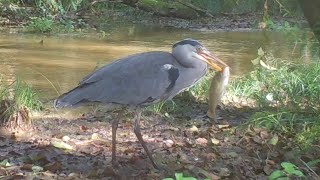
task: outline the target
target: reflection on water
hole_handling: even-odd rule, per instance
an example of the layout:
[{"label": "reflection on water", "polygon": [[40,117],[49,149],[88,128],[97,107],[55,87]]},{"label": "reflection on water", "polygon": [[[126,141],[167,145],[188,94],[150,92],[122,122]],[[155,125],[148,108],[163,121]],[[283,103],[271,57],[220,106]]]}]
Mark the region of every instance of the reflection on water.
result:
[{"label": "reflection on water", "polygon": [[[280,57],[287,57],[292,56],[292,46],[288,44],[281,34],[261,32],[195,32],[170,28],[141,28],[133,26],[120,29],[103,38],[95,37],[72,38],[68,37],[50,37],[35,35],[18,35],[0,34],[0,73],[9,81],[13,79],[17,76],[33,86],[41,95],[44,99],[48,99],[58,96],[51,84],[54,84],[61,93],[65,92],[75,86],[79,81],[83,77],[102,64],[108,63],[118,58],[126,56],[130,54],[148,51],[171,51],[171,45],[175,42],[185,38],[191,37],[201,41],[208,49],[230,65],[232,75],[240,75],[252,69],[251,60],[256,57],[257,48],[262,47]],[[39,43],[42,39],[44,41],[43,45]]]}]

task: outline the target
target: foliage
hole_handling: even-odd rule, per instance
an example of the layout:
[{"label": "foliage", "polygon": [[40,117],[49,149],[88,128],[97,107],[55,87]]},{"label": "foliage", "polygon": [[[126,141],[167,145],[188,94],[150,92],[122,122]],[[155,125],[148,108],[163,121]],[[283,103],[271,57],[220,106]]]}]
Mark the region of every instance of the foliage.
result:
[{"label": "foliage", "polygon": [[[235,0],[201,0],[203,1],[195,0],[191,0],[192,3],[196,5],[207,9],[211,12],[214,13],[218,13],[222,12],[227,13],[241,13],[258,12],[262,11],[263,7],[264,1],[249,0],[245,1]],[[272,0],[268,1],[268,7],[271,15],[275,15],[279,14],[284,16],[288,16],[297,15],[301,16],[301,11],[298,2],[294,1],[286,0]]]},{"label": "foliage", "polygon": [[295,139],[301,146],[309,147],[315,142],[320,141],[320,124],[318,120],[320,116],[320,75],[320,62],[312,62],[308,64],[295,64],[274,58],[272,55],[266,53],[261,49],[259,49],[257,58],[252,61],[255,66],[255,70],[241,78],[237,78],[232,82],[227,91],[230,96],[239,97],[249,102],[254,100],[256,109],[262,112],[257,112],[251,116],[250,120],[247,124],[259,127],[263,127],[272,130],[289,135]]},{"label": "foliage", "polygon": [[299,170],[297,166],[291,163],[287,162],[282,162],[281,165],[283,169],[284,170],[276,170],[267,178],[270,180],[276,180],[285,179],[289,179],[289,177],[296,176],[301,177],[305,177],[302,171]]},{"label": "foliage", "polygon": [[[183,173],[175,173],[175,176],[176,180],[198,180],[196,178],[192,177],[185,177],[184,178]],[[161,179],[164,180],[175,180],[172,178],[163,178],[165,179]],[[209,179],[204,179],[207,180]]]},{"label": "foliage", "polygon": [[31,20],[27,26],[28,31],[36,33],[46,33],[51,32],[55,23],[54,23],[53,19],[49,18],[41,17],[32,17]]},{"label": "foliage", "polygon": [[[271,54],[267,54],[262,51],[258,58],[252,61],[256,63],[256,69],[244,77],[232,82],[228,92],[235,96],[242,97],[255,100],[259,108],[273,107],[277,107],[286,109],[292,111],[308,113],[320,113],[320,107],[319,103],[320,93],[320,79],[319,75],[320,71],[320,63],[316,62],[308,64],[294,64],[274,58]],[[266,65],[262,59],[266,61],[268,64],[272,63],[272,66]],[[264,67],[260,66],[263,62]]]},{"label": "foliage", "polygon": [[24,83],[19,79],[17,79],[14,85],[14,98],[15,104],[19,107],[24,106],[32,110],[37,110],[37,111],[41,110],[42,104],[38,96],[32,88],[32,87]]}]

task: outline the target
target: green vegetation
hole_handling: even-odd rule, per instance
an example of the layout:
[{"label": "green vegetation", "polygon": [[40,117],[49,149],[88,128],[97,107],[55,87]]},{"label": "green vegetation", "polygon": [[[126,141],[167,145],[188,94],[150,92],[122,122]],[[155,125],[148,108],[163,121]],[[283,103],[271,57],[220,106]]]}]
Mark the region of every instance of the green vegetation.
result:
[{"label": "green vegetation", "polygon": [[[124,23],[126,21],[144,22],[142,20],[146,20],[155,21],[151,14],[158,16],[176,17],[180,18],[201,20],[201,21],[210,23],[212,20],[208,17],[224,15],[240,15],[245,16],[253,13],[257,17],[258,21],[263,21],[266,25],[262,27],[273,27],[278,26],[274,17],[303,17],[297,1],[283,0],[256,1],[254,0],[243,1],[235,0],[192,0],[187,2],[178,0],[146,0],[122,2],[95,1],[83,0],[65,0],[67,1],[53,0],[48,1],[40,0],[28,1],[4,0],[0,2],[0,12],[14,21],[21,21],[20,25],[25,26],[28,32],[37,33],[68,32],[85,29],[93,25],[96,29],[97,25],[110,24],[110,20]],[[260,17],[262,11],[264,18]],[[256,22],[257,27],[259,22]]]},{"label": "green vegetation", "polygon": [[29,111],[32,110],[38,111],[42,109],[42,104],[39,100],[37,95],[32,89],[32,88],[18,79],[13,83],[9,85],[4,85],[7,84],[0,79],[1,84],[0,89],[0,117],[1,121],[0,124],[13,127],[21,126],[25,124],[30,124],[31,120],[29,116]]},{"label": "green vegetation", "polygon": [[235,96],[256,100],[257,106],[262,108],[269,107],[275,107],[298,112],[296,111],[307,113],[319,113],[320,87],[319,85],[320,81],[319,75],[320,71],[320,64],[316,62],[308,64],[294,64],[287,62],[282,62],[266,54],[262,57],[269,59],[269,62],[273,60],[273,67],[277,67],[276,69],[270,70],[263,67],[257,67],[256,70],[250,73],[244,77],[233,82],[229,91],[231,93]]},{"label": "green vegetation", "polygon": [[[175,180],[194,180],[198,180],[196,178],[192,177],[185,177],[184,178],[183,173],[175,173]],[[173,178],[165,178],[162,180],[174,180]],[[209,179],[204,179],[207,180]]]},{"label": "green vegetation", "polygon": [[[252,115],[250,121],[246,124],[257,127],[263,127],[276,132],[286,134],[295,137],[296,142],[305,147],[309,147],[315,142],[320,141],[320,124],[318,120],[320,117],[320,75],[320,62],[312,62],[309,64],[295,64],[279,60],[263,52],[260,48],[258,58],[253,61],[256,66],[255,70],[243,77],[235,79],[228,88],[228,96],[237,97],[244,101],[251,102],[251,106],[256,109],[256,113]],[[263,60],[267,60],[265,64]]]},{"label": "green vegetation", "polygon": [[297,166],[291,163],[287,162],[282,162],[281,165],[283,169],[284,170],[276,170],[267,178],[270,180],[281,180],[290,179],[290,177],[301,177],[299,178],[305,177],[305,176],[302,171],[299,170]]},{"label": "green vegetation", "polygon": [[52,31],[54,27],[53,27],[55,24],[53,20],[51,19],[46,18],[32,17],[30,22],[29,23],[26,28],[27,28],[28,31],[36,33],[47,33]]}]

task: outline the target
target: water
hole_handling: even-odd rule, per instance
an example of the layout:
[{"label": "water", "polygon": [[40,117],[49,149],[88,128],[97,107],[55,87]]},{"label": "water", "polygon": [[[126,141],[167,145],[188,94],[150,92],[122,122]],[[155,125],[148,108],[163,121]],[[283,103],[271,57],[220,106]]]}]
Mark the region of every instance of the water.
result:
[{"label": "water", "polygon": [[[43,99],[51,99],[57,96],[57,90],[61,93],[68,91],[73,87],[86,75],[92,71],[98,66],[111,62],[118,58],[124,57],[131,54],[148,51],[171,51],[171,45],[175,42],[185,38],[191,37],[201,41],[208,49],[219,57],[231,67],[231,74],[234,76],[239,76],[253,69],[252,68],[251,60],[255,58],[259,47],[263,47],[265,50],[273,52],[276,56],[283,57],[289,57],[292,53],[293,46],[286,41],[281,34],[277,33],[257,32],[199,32],[169,28],[152,28],[129,26],[130,27],[120,28],[104,37],[97,35],[82,37],[61,37],[32,35],[10,34],[0,34],[0,70],[2,77],[9,81],[13,81],[17,76],[34,87]],[[43,44],[39,43],[43,39]]]}]

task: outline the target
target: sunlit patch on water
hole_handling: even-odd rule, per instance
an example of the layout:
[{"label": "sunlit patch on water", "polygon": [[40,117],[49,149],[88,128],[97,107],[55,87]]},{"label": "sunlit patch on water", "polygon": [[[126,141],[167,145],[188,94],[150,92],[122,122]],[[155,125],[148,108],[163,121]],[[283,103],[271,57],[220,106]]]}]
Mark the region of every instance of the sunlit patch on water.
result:
[{"label": "sunlit patch on water", "polygon": [[96,68],[120,58],[131,54],[149,51],[171,51],[171,45],[182,39],[191,37],[200,41],[211,51],[214,53],[230,66],[232,75],[240,75],[252,69],[251,60],[255,58],[258,47],[262,47],[267,51],[271,51],[276,55],[282,57],[288,57],[292,52],[292,47],[286,41],[281,34],[260,32],[197,32],[184,30],[160,28],[152,28],[148,29],[136,28],[134,30],[125,28],[116,32],[105,38],[91,37],[78,38],[31,35],[5,34],[0,35],[0,68],[1,76],[8,81],[14,81],[17,76],[33,86],[37,91],[42,99],[49,100],[59,95],[58,92],[63,93],[69,90],[73,87],[86,75]]}]

